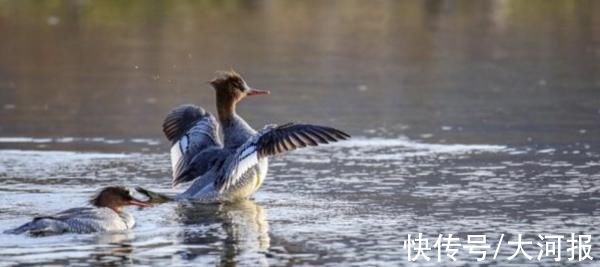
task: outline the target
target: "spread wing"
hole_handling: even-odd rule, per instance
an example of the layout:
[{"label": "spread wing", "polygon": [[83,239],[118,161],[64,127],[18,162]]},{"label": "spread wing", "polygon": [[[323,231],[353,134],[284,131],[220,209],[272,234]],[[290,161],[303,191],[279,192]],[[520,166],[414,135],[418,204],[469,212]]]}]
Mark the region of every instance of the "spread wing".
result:
[{"label": "spread wing", "polygon": [[288,123],[280,126],[268,126],[263,129],[252,138],[239,148],[226,164],[226,170],[223,176],[219,178],[215,181],[215,187],[222,191],[226,190],[237,183],[249,169],[257,165],[262,158],[301,148],[308,146],[315,146],[347,139],[351,136],[334,128],[316,125]]},{"label": "spread wing", "polygon": [[210,162],[214,161],[214,156],[220,153],[214,153],[221,150],[223,146],[219,132],[219,124],[215,118],[209,113],[197,106],[191,105],[183,105],[176,108],[169,113],[165,119],[163,125],[163,131],[168,140],[172,142],[171,152],[172,180],[174,186],[180,183],[190,181],[206,172],[210,166]]}]

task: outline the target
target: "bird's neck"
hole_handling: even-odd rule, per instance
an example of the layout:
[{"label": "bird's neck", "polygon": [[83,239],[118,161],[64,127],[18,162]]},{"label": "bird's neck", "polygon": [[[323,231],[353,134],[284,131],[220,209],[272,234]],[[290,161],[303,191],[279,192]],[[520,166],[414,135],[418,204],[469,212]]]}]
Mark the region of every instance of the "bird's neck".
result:
[{"label": "bird's neck", "polygon": [[123,206],[115,203],[108,202],[110,203],[99,202],[95,202],[97,203],[92,202],[91,204],[96,207],[99,208],[108,208],[116,212],[117,213],[121,213]]},{"label": "bird's neck", "polygon": [[107,207],[113,210],[114,211],[119,214],[123,212],[123,207],[121,206],[115,206],[111,207]]},{"label": "bird's neck", "polygon": [[236,113],[236,101],[232,98],[230,97],[225,95],[217,94],[217,110],[219,119],[222,124],[226,122],[230,121],[235,117]]}]

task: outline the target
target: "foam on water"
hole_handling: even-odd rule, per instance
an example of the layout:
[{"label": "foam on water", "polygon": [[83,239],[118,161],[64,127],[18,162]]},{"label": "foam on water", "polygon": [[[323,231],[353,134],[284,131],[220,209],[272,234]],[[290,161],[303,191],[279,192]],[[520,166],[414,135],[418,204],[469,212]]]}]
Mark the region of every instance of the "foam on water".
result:
[{"label": "foam on water", "polygon": [[329,144],[333,147],[359,147],[376,148],[402,147],[425,150],[441,153],[446,153],[476,151],[497,151],[506,149],[506,146],[498,145],[470,144],[471,145],[463,144],[438,144],[424,143],[411,140],[405,137],[401,137],[393,139],[389,138],[376,138],[354,137],[353,138],[345,141]]},{"label": "foam on water", "polygon": [[115,145],[124,143],[143,144],[154,146],[160,145],[163,142],[159,139],[143,138],[113,139],[101,137],[87,137],[83,138],[77,137],[69,137],[47,138],[21,137],[0,137],[0,143],[5,143],[9,144],[22,143],[45,144],[54,144],[52,143],[61,144],[76,144],[95,143],[109,145]]},{"label": "foam on water", "polygon": [[132,154],[118,153],[104,153],[84,152],[62,151],[52,151],[44,150],[42,151],[30,150],[0,149],[0,159],[9,159],[22,157],[23,158],[43,158],[46,162],[47,160],[60,161],[67,161],[84,159],[105,158],[121,158],[133,156]]}]

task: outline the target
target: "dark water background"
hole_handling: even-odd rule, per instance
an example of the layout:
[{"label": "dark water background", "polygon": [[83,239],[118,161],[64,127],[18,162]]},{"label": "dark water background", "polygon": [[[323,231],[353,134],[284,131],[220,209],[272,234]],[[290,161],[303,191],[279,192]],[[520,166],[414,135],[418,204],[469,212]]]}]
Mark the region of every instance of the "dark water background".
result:
[{"label": "dark water background", "polygon": [[[594,265],[600,258],[600,229],[597,225],[600,179],[600,2],[592,1],[171,1],[4,1],[0,2],[0,231],[23,222],[28,218],[83,204],[96,189],[109,184],[141,185],[172,193],[184,188],[170,189],[167,142],[161,137],[160,125],[165,113],[180,103],[196,103],[214,112],[213,93],[207,84],[217,70],[233,68],[244,75],[251,86],[271,89],[271,96],[245,100],[238,110],[256,129],[267,123],[294,121],[331,125],[355,135],[354,140],[315,149],[298,151],[273,159],[268,179],[254,201],[222,206],[163,205],[150,210],[132,210],[138,221],[138,228],[122,234],[36,238],[0,235],[0,265],[35,264],[197,266],[202,265],[409,265],[403,243],[408,234],[424,233],[433,244],[439,233],[458,235],[464,243],[468,234],[486,234],[492,247],[484,265],[552,265],[551,257],[528,261],[521,255],[511,262],[506,259],[515,249],[505,243],[496,260],[489,259],[500,234],[513,241],[520,232],[534,245],[524,247],[530,255],[538,256],[537,234],[592,234],[594,259],[580,265]],[[460,264],[479,265],[463,248],[457,255]],[[417,262],[421,265],[445,265],[434,260]],[[561,264],[568,264],[565,242]]]}]

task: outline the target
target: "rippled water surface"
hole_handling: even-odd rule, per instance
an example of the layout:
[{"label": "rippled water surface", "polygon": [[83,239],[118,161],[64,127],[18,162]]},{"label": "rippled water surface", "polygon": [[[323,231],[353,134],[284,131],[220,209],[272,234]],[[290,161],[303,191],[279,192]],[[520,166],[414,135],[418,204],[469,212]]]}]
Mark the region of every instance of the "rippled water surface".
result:
[{"label": "rippled water surface", "polygon": [[[600,229],[597,225],[600,182],[600,36],[599,3],[595,1],[497,1],[0,1],[0,232],[34,217],[85,204],[89,196],[105,185],[144,186],[161,192],[176,193],[185,188],[170,188],[168,144],[160,134],[161,120],[169,109],[181,103],[196,103],[214,112],[213,93],[206,83],[217,69],[235,68],[246,76],[249,84],[272,90],[272,96],[245,100],[237,110],[257,129],[265,124],[298,121],[329,125],[352,133],[353,139],[317,148],[296,151],[271,159],[268,178],[253,200],[223,205],[169,203],[143,210],[130,208],[138,223],[135,229],[115,234],[69,235],[38,238],[0,234],[0,266],[64,265],[243,266],[331,265],[336,266],[411,265],[404,244],[408,234],[424,233],[432,247],[439,234],[458,236],[464,246],[468,235],[485,234],[491,247],[483,263],[462,247],[456,255],[459,265],[595,265],[600,259]],[[562,234],[568,238],[571,233],[592,235],[592,261],[568,262],[567,242],[563,242],[563,261],[555,263],[550,255],[538,261],[538,234]],[[533,244],[523,246],[532,261],[521,255],[509,262],[518,234]],[[444,266],[450,263],[446,257],[438,264],[434,248],[429,262],[420,259],[412,265]],[[496,258],[492,258],[500,238],[505,238]]]}]

